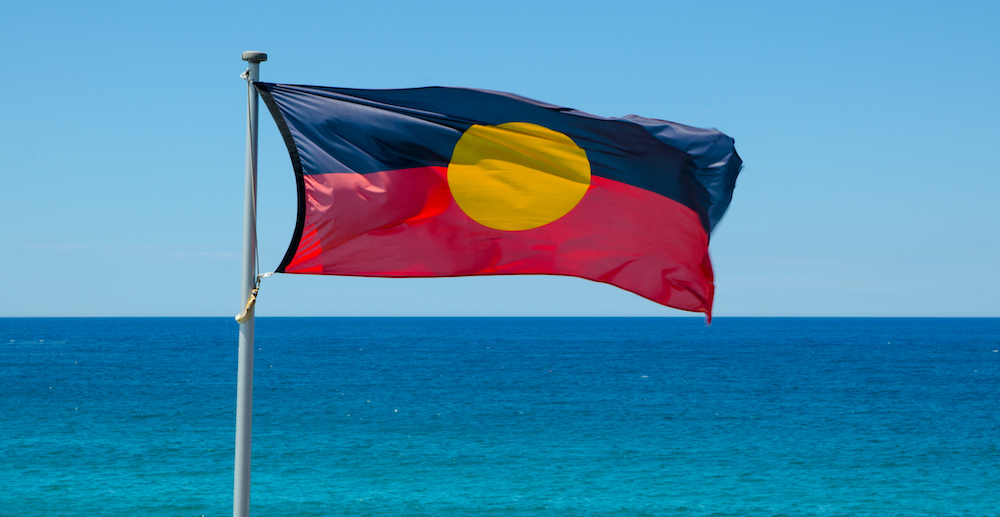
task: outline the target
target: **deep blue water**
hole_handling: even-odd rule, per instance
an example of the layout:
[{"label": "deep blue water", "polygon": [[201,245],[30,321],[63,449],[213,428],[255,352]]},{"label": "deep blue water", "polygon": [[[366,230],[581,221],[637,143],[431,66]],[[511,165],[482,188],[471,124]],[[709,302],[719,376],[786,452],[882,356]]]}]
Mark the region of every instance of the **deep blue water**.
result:
[{"label": "deep blue water", "polygon": [[[717,318],[709,328],[698,318],[261,318],[257,320],[252,515],[463,516],[543,515],[832,516],[1000,516],[1000,319],[821,319]],[[53,515],[232,515],[237,328],[230,318],[0,319],[0,516]]]}]

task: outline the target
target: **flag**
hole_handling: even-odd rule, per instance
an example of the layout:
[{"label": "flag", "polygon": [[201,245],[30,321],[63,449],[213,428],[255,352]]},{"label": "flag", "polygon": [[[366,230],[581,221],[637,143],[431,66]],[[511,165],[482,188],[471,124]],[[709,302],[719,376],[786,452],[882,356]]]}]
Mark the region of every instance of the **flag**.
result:
[{"label": "flag", "polygon": [[505,93],[473,89],[437,87],[393,90],[370,90],[255,83],[286,142],[297,181],[298,213],[292,242],[277,271],[285,273],[391,277],[436,277],[525,274],[569,275],[614,285],[667,306],[711,315],[714,285],[708,250],[709,236],[729,205],[741,162],[731,138],[720,132],[635,116],[605,118]]}]

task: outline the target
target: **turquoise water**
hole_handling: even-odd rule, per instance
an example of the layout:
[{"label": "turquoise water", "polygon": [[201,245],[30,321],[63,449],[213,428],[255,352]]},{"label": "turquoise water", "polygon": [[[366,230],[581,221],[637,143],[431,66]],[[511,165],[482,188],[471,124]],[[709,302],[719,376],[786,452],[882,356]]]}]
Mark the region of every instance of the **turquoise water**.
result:
[{"label": "turquoise water", "polygon": [[[698,318],[260,318],[257,326],[252,515],[472,515],[674,515],[707,516],[768,515],[935,515],[992,516],[1000,514],[1000,319],[716,319],[709,328]],[[0,515],[231,515],[237,329],[231,319],[121,319],[0,319]]]}]

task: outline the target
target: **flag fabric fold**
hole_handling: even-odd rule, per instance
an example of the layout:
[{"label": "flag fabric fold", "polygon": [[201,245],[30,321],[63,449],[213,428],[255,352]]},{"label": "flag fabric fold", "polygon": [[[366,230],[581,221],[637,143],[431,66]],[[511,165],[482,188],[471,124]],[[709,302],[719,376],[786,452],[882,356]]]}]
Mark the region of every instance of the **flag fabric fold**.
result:
[{"label": "flag fabric fold", "polygon": [[292,242],[277,271],[287,273],[391,277],[431,277],[522,274],[569,275],[614,285],[667,306],[711,315],[714,285],[708,250],[709,236],[729,205],[741,163],[732,139],[720,132],[635,116],[605,118],[505,93],[471,89],[438,87],[395,90],[369,90],[255,83],[286,141],[295,173],[298,196],[298,215]]}]

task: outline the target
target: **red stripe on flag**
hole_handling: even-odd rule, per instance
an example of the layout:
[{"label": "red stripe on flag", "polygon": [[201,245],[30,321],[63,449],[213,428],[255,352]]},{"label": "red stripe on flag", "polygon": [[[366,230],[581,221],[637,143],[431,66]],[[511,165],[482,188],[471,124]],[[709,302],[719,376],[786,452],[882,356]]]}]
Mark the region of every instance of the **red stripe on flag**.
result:
[{"label": "red stripe on flag", "polygon": [[487,228],[467,216],[454,201],[447,186],[446,167],[425,167],[368,174],[335,173],[304,176],[306,204],[303,239],[285,272],[384,277],[436,277],[477,275],[544,274],[576,276],[615,285],[667,306],[710,314],[714,288],[706,234],[697,214],[680,203],[646,190],[594,175],[590,189],[577,206],[559,220],[534,229],[510,232]]}]

